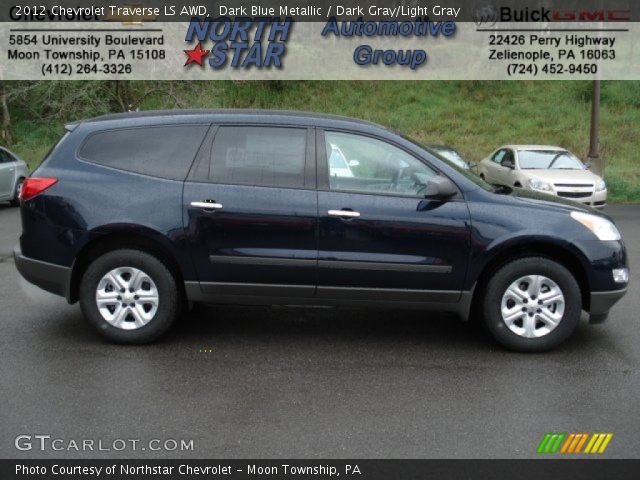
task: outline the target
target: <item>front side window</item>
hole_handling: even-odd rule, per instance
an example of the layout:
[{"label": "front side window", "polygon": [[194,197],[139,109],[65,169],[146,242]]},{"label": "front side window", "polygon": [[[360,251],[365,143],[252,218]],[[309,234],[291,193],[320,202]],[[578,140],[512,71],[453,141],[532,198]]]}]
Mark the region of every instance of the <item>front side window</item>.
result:
[{"label": "front side window", "polygon": [[513,151],[509,150],[506,150],[504,155],[502,158],[501,163],[505,161],[506,160],[511,161],[512,163],[516,163],[515,162]]},{"label": "front side window", "polygon": [[501,163],[505,156],[506,150],[500,150],[496,152],[491,160],[497,163]]},{"label": "front side window", "polygon": [[436,172],[420,161],[399,148],[380,140],[360,135],[338,132],[325,132],[325,138],[330,189],[338,191],[351,191],[367,193],[384,193],[411,196],[420,196],[431,176],[435,176]]},{"label": "front side window", "polygon": [[184,180],[193,160],[208,129],[208,125],[173,125],[171,126],[156,126],[110,130],[95,133],[88,137],[81,149],[79,155],[87,161],[114,168],[157,177],[176,180]]},{"label": "front side window", "polygon": [[213,143],[210,179],[216,183],[279,187],[300,188],[305,186],[306,129],[298,128],[223,126],[219,128]]},{"label": "front side window", "polygon": [[8,163],[13,162],[16,160],[12,157],[13,156],[4,150],[0,149],[0,163]]}]

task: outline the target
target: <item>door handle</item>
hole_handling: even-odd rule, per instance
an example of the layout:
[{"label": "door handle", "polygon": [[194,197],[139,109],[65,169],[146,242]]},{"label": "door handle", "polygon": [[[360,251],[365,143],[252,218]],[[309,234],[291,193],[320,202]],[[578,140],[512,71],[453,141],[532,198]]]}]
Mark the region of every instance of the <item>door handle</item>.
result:
[{"label": "door handle", "polygon": [[348,218],[355,218],[360,217],[360,213],[355,211],[343,209],[341,210],[330,210],[328,211],[328,215],[337,217]]},{"label": "door handle", "polygon": [[190,203],[190,206],[197,208],[200,208],[208,210],[213,210],[222,209],[223,205],[212,200],[206,200],[204,201],[194,201]]}]

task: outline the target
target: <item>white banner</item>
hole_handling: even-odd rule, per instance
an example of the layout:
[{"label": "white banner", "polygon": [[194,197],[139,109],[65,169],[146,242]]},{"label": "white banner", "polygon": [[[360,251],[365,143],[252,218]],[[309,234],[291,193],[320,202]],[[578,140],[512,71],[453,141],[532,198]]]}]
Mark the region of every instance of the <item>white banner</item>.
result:
[{"label": "white banner", "polygon": [[636,45],[640,32],[640,24],[632,22],[606,22],[500,23],[490,26],[479,26],[474,22],[433,21],[423,17],[407,22],[381,21],[292,22],[286,26],[284,20],[262,24],[232,20],[225,24],[208,20],[189,23],[175,22],[150,22],[132,25],[109,22],[4,22],[0,23],[0,80],[81,79],[164,80],[312,80],[445,80],[573,79],[640,80],[640,47]]}]

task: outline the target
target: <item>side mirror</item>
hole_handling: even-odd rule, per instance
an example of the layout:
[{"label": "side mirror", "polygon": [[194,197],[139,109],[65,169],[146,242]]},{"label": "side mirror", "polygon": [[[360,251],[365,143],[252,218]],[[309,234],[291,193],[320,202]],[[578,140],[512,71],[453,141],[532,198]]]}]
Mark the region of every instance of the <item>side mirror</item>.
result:
[{"label": "side mirror", "polygon": [[586,169],[589,170],[592,168],[592,163],[589,161],[584,164]]},{"label": "side mirror", "polygon": [[358,160],[353,159],[348,162],[349,167],[356,167],[360,166],[360,164],[359,160]]},{"label": "side mirror", "polygon": [[431,178],[426,184],[424,194],[425,198],[448,198],[457,194],[458,190],[456,186],[452,181],[445,177],[438,175]]},{"label": "side mirror", "polygon": [[515,164],[513,160],[509,159],[505,159],[501,161],[501,166],[511,169],[513,169],[515,168]]}]

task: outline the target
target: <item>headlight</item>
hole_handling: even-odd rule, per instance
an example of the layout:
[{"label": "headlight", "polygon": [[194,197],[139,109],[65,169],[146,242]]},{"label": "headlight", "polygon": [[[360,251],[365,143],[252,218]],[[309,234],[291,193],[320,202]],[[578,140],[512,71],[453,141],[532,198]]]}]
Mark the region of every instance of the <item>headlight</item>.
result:
[{"label": "headlight", "polygon": [[532,179],[530,180],[529,181],[529,185],[532,189],[551,192],[552,188],[550,184],[542,180],[536,179]]},{"label": "headlight", "polygon": [[606,189],[606,184],[604,180],[600,180],[595,183],[595,191],[597,192],[602,191]]},{"label": "headlight", "polygon": [[576,211],[571,212],[571,217],[582,224],[598,237],[602,241],[611,241],[620,240],[621,236],[618,230],[614,224],[605,218],[590,214]]}]

